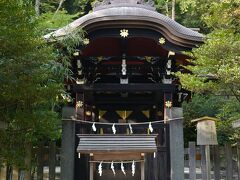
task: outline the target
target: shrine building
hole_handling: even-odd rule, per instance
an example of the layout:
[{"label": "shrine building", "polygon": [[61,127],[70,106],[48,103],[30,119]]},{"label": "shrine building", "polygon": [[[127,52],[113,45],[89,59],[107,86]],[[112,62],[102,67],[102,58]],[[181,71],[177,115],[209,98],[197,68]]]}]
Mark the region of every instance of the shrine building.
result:
[{"label": "shrine building", "polygon": [[73,75],[75,82],[66,85],[74,100],[74,105],[63,108],[61,156],[61,180],[68,180],[184,180],[183,116],[181,102],[190,95],[186,90],[182,89],[178,79],[174,76],[174,72],[185,71],[182,65],[188,65],[187,56],[182,52],[189,51],[203,43],[203,35],[183,26],[166,16],[157,12],[152,1],[136,0],[104,0],[95,4],[92,12],[74,21],[68,25],[45,36],[47,40],[53,38],[57,40],[67,36],[76,31],[82,29],[87,33],[82,45],[80,44],[71,58]]}]

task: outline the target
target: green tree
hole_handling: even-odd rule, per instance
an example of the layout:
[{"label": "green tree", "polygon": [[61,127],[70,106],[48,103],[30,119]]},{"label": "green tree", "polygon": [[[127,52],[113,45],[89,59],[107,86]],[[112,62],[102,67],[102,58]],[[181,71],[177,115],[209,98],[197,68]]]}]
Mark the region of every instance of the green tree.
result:
[{"label": "green tree", "polygon": [[[30,170],[31,166],[31,159],[34,155],[32,150],[33,146],[37,146],[39,142],[45,139],[53,139],[58,137],[60,121],[59,115],[55,111],[62,98],[61,94],[65,94],[64,83],[64,79],[70,72],[68,68],[69,62],[63,57],[59,51],[55,49],[42,38],[41,27],[35,14],[34,7],[31,1],[11,0],[0,0],[0,7],[1,18],[0,25],[0,111],[1,117],[0,121],[7,125],[6,129],[0,129],[0,164],[16,165],[16,166]],[[30,179],[30,173],[26,173],[26,179]]]},{"label": "green tree", "polygon": [[190,73],[176,73],[180,78],[183,87],[195,92],[209,92],[217,94],[226,95],[230,95],[234,96],[240,103],[240,30],[240,17],[240,5],[239,0],[227,0],[217,3],[212,3],[208,13],[208,15],[204,15],[204,19],[207,24],[213,31],[208,35],[207,35],[205,43],[200,47],[194,50],[192,54],[194,60],[188,60],[193,62],[196,66],[184,66],[192,72]]},{"label": "green tree", "polygon": [[[193,58],[190,60],[195,66],[183,66],[192,73],[183,73],[179,72],[175,74],[180,78],[180,80],[183,87],[193,92],[208,94],[212,94],[225,97],[222,99],[218,99],[218,101],[212,101],[204,100],[204,102],[199,103],[199,107],[194,109],[194,103],[198,103],[196,99],[193,99],[185,108],[189,116],[193,118],[194,112],[198,112],[196,116],[208,115],[209,110],[212,110],[212,115],[220,119],[218,123],[218,135],[221,142],[239,139],[240,133],[233,131],[231,125],[232,121],[240,118],[240,49],[240,33],[239,29],[240,21],[240,5],[239,0],[227,0],[223,1],[213,1],[208,5],[209,9],[202,14],[201,18],[204,22],[211,33],[208,34],[205,39],[205,43],[198,48],[193,50],[193,52],[188,54]],[[213,105],[217,105],[216,109],[212,109]],[[204,110],[204,114],[198,114],[201,111]]]},{"label": "green tree", "polygon": [[196,124],[192,123],[191,124],[191,120],[206,116],[219,118],[217,119],[221,120],[217,122],[217,130],[218,140],[219,144],[223,145],[227,142],[235,142],[240,140],[239,130],[234,130],[232,127],[232,122],[235,120],[240,118],[240,105],[236,99],[228,97],[221,96],[205,95],[199,95],[195,94],[190,102],[183,102],[184,116],[184,133],[185,143],[192,141],[196,141]]}]

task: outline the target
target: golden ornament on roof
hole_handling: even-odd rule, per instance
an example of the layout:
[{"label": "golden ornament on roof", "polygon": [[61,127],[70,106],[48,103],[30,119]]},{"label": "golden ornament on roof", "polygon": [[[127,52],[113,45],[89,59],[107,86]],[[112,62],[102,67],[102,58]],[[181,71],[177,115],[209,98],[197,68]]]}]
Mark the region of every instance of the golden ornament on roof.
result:
[{"label": "golden ornament on roof", "polygon": [[124,29],[120,30],[120,33],[121,37],[125,38],[128,37],[129,33],[127,29]]},{"label": "golden ornament on roof", "polygon": [[86,37],[83,41],[84,46],[85,45],[88,45],[90,42],[91,41],[87,38]]},{"label": "golden ornament on roof", "polygon": [[159,37],[159,43],[161,44],[165,44],[166,42],[165,38],[161,37],[160,39]]}]

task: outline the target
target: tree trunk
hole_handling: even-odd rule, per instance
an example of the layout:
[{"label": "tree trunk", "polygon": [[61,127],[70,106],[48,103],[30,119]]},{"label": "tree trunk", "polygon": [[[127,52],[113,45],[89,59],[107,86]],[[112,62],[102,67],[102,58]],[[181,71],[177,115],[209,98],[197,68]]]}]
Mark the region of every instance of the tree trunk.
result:
[{"label": "tree trunk", "polygon": [[176,4],[176,0],[172,0],[172,19],[175,20],[175,15],[176,13],[175,8]]},{"label": "tree trunk", "polygon": [[166,2],[165,6],[166,12],[166,16],[170,17],[169,16],[169,11],[168,2]]},{"label": "tree trunk", "polygon": [[40,14],[40,0],[35,0],[35,11],[37,16],[41,15]]},{"label": "tree trunk", "polygon": [[62,6],[62,4],[63,4],[65,0],[60,0],[59,5],[54,15],[55,16],[58,12]]},{"label": "tree trunk", "polygon": [[33,144],[30,143],[26,144],[26,152],[25,163],[26,169],[24,175],[25,173],[25,177],[24,180],[31,180],[31,165],[32,149],[32,145]]}]

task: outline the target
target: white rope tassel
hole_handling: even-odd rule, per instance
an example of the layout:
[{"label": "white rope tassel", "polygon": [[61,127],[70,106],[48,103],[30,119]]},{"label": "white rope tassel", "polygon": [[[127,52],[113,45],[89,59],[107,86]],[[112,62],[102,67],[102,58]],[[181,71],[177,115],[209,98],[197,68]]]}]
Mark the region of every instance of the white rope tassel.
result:
[{"label": "white rope tassel", "polygon": [[101,177],[103,172],[102,169],[102,163],[101,161],[98,167],[98,172]]},{"label": "white rope tassel", "polygon": [[126,176],[125,168],[124,167],[123,162],[121,162],[121,169],[124,175]]},{"label": "white rope tassel", "polygon": [[113,134],[116,134],[115,122],[112,127]]},{"label": "white rope tassel", "polygon": [[153,132],[153,128],[151,122],[149,124],[149,129],[151,133]]},{"label": "white rope tassel", "polygon": [[79,152],[78,154],[78,158],[80,159],[81,158],[81,154]]},{"label": "white rope tassel", "polygon": [[111,169],[115,177],[116,173],[114,167],[113,161],[111,164]]},{"label": "white rope tassel", "polygon": [[156,152],[154,152],[154,158],[156,158]]},{"label": "white rope tassel", "polygon": [[129,124],[130,133],[133,134],[133,130],[131,124]]},{"label": "white rope tassel", "polygon": [[95,121],[92,126],[92,129],[95,133],[97,130],[95,125]]},{"label": "white rope tassel", "polygon": [[135,174],[135,170],[136,166],[135,165],[135,161],[133,159],[132,166],[132,176],[136,175]]}]

